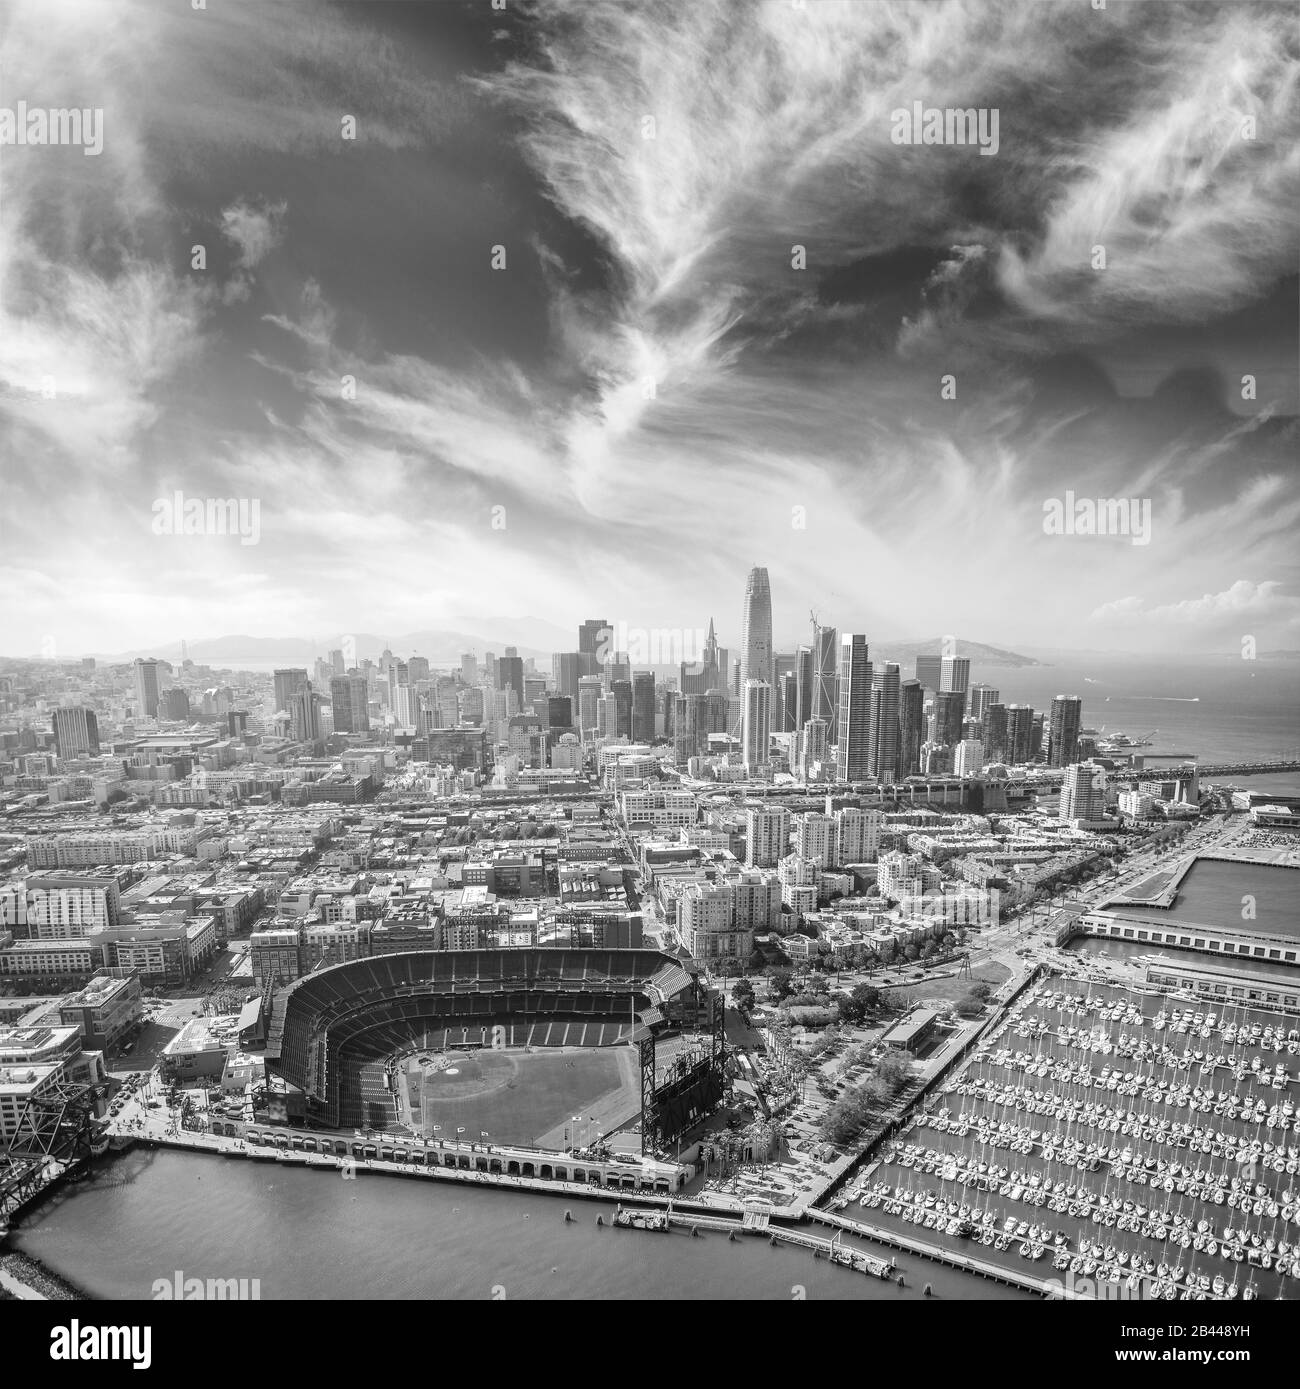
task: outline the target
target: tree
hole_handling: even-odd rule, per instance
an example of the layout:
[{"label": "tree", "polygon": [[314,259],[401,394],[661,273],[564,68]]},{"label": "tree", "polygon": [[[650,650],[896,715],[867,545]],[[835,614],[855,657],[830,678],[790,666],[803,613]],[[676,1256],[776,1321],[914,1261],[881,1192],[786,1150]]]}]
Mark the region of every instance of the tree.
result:
[{"label": "tree", "polygon": [[883,1056],[877,1066],[875,1077],[888,1087],[890,1095],[896,1094],[911,1078],[911,1064],[909,1058],[898,1052],[890,1051]]},{"label": "tree", "polygon": [[920,952],[920,958],[929,961],[936,953],[936,948],[935,943],[932,939],[925,942]]},{"label": "tree", "polygon": [[983,1000],[974,994],[973,990],[968,990],[956,1004],[956,1009],[959,1015],[964,1018],[971,1018],[980,1016],[983,1011]]},{"label": "tree", "polygon": [[903,952],[905,959],[910,962],[916,961],[920,953],[914,943],[909,943],[905,948]]},{"label": "tree", "polygon": [[986,1001],[990,997],[992,990],[990,985],[983,981],[977,981],[973,983],[968,991],[968,995],[982,1002]]},{"label": "tree", "polygon": [[782,967],[772,967],[769,971],[769,977],[774,998],[779,1002],[788,997],[793,991],[793,973],[790,969]]},{"label": "tree", "polygon": [[755,1000],[755,995],[753,987],[747,979],[741,979],[733,988],[733,998],[735,1006],[743,1016],[747,1017],[753,1007]]},{"label": "tree", "polygon": [[952,932],[946,932],[942,938],[942,946],[945,953],[950,955],[955,949],[958,941]]},{"label": "tree", "polygon": [[850,996],[856,1004],[860,1005],[864,1013],[879,1006],[880,1000],[880,991],[876,987],[866,984],[860,984],[853,989]]}]

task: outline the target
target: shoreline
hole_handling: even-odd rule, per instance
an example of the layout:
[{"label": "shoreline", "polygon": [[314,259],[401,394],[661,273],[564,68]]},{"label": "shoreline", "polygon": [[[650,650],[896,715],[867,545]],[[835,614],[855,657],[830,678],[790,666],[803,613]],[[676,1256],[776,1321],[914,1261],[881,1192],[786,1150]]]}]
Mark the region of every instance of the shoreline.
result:
[{"label": "shoreline", "polygon": [[[75,1301],[97,1301],[92,1294],[51,1269],[35,1257],[17,1250],[0,1250],[0,1287],[4,1287],[20,1300]],[[27,1289],[33,1296],[25,1297],[10,1285]]]}]

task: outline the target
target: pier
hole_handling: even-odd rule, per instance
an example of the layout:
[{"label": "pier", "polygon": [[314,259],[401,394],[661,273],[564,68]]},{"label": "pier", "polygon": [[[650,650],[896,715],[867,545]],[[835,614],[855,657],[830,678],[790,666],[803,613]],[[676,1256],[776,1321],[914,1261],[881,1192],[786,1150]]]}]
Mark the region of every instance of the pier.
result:
[{"label": "pier", "polygon": [[807,1215],[812,1219],[835,1226],[854,1234],[935,1262],[944,1263],[959,1270],[1043,1296],[1075,1296],[1059,1279],[1051,1280],[1034,1277],[1013,1268],[925,1243],[893,1230],[858,1223],[830,1212],[810,1210]]}]

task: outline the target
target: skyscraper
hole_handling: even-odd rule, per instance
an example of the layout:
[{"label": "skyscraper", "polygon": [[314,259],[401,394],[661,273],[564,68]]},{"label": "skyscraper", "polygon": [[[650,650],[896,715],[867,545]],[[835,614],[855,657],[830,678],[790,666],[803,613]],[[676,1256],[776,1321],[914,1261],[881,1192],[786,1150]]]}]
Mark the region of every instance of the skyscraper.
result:
[{"label": "skyscraper", "polygon": [[578,691],[578,683],[581,673],[581,652],[555,653],[552,658],[552,671],[556,689],[558,693],[576,700]]},{"label": "skyscraper", "polygon": [[519,708],[524,709],[525,699],[523,664],[521,659],[517,655],[499,657],[496,663],[497,671],[497,689],[502,690],[509,688],[515,691]]},{"label": "skyscraper", "polygon": [[548,728],[568,730],[572,728],[572,699],[567,695],[548,695],[544,701],[546,710]]},{"label": "skyscraper", "polygon": [[[900,778],[900,712],[901,672],[897,663],[886,663],[873,689],[872,772],[883,783],[893,783]],[[878,693],[879,699],[873,697]]]},{"label": "skyscraper", "polygon": [[937,655],[918,655],[915,659],[915,678],[925,688],[935,693],[939,690],[942,671],[942,658]]},{"label": "skyscraper", "polygon": [[580,676],[596,675],[600,673],[601,657],[606,654],[604,648],[610,639],[610,629],[607,620],[603,619],[588,619],[580,625],[578,630],[579,672]]},{"label": "skyscraper", "polygon": [[868,778],[871,755],[870,722],[872,667],[868,654],[868,644],[865,634],[844,633],[840,641],[838,668],[838,729],[836,758],[837,776],[840,781],[859,781]]},{"label": "skyscraper", "polygon": [[1077,696],[1056,695],[1051,704],[1048,750],[1048,764],[1053,767],[1066,768],[1077,761],[1077,747],[1082,718],[1082,699]]},{"label": "skyscraper", "polygon": [[940,691],[934,697],[931,742],[951,747],[961,741],[965,701],[965,691]]},{"label": "skyscraper", "polygon": [[766,765],[770,760],[771,702],[772,688],[765,681],[749,680],[745,683],[743,697],[744,701],[742,733],[743,761],[746,769],[754,769]]},{"label": "skyscraper", "polygon": [[[148,718],[157,718],[159,702],[160,662],[152,658],[146,659],[141,658],[134,662],[135,693],[138,715]],[[305,669],[302,673],[304,680],[306,675]]]},{"label": "skyscraper", "polygon": [[830,728],[835,726],[838,705],[837,682],[837,633],[835,628],[815,625],[812,655],[812,697],[809,717],[821,719]]},{"label": "skyscraper", "polygon": [[1007,727],[1006,736],[1006,760],[1015,765],[1024,764],[1032,760],[1032,739],[1035,714],[1032,706],[1013,704],[1006,708]]},{"label": "skyscraper", "polygon": [[476,656],[472,653],[463,653],[460,658],[460,672],[462,681],[468,685],[476,685],[478,678],[478,664]]},{"label": "skyscraper", "polygon": [[812,647],[802,646],[797,650],[795,663],[796,683],[796,690],[793,728],[797,731],[802,729],[812,715],[812,708],[814,689],[814,657]]},{"label": "skyscraper", "polygon": [[613,736],[626,736],[630,738],[632,733],[633,699],[632,685],[630,680],[620,679],[612,682],[611,693],[614,701],[615,723],[610,732]]},{"label": "skyscraper", "polygon": [[756,567],[750,570],[746,585],[742,630],[741,667],[739,677],[742,689],[751,680],[771,685],[773,670],[773,647],[771,597],[767,568]]},{"label": "skyscraper", "polygon": [[334,732],[357,734],[369,732],[368,695],[365,677],[357,675],[341,675],[331,678],[330,689]]},{"label": "skyscraper", "polygon": [[634,742],[652,743],[655,737],[655,677],[653,671],[635,671],[632,677],[632,717],[631,736]]},{"label": "skyscraper", "polygon": [[1004,763],[1008,760],[1007,739],[1007,706],[999,702],[994,702],[986,706],[984,714],[984,738],[987,760],[992,763]]},{"label": "skyscraper", "polygon": [[188,720],[190,716],[190,703],[188,693],[181,687],[174,686],[162,691],[160,698],[160,716],[171,721],[181,721]]},{"label": "skyscraper", "polygon": [[273,671],[274,713],[289,712],[289,701],[291,696],[305,687],[309,683],[306,668],[286,668]]},{"label": "skyscraper", "polygon": [[313,692],[309,683],[289,696],[287,711],[290,717],[290,736],[297,741],[313,743],[321,739],[321,727],[319,714],[320,696]]},{"label": "skyscraper", "polygon": [[956,691],[965,694],[969,686],[970,666],[970,659],[956,656],[944,656],[941,661],[940,684],[939,688],[940,692]]},{"label": "skyscraper", "polygon": [[986,716],[986,712],[989,706],[999,701],[1001,697],[998,689],[982,683],[977,683],[969,687],[968,694],[968,716],[982,723]]},{"label": "skyscraper", "polygon": [[99,756],[100,748],[96,715],[90,708],[83,706],[56,709],[53,713],[53,730],[57,755],[62,759],[77,756]]},{"label": "skyscraper", "polygon": [[774,658],[775,680],[772,705],[772,725],[775,732],[795,732],[799,726],[797,717],[798,687],[798,653],[791,653],[777,653]]},{"label": "skyscraper", "polygon": [[597,707],[603,693],[602,683],[599,676],[593,675],[588,676],[584,675],[579,680],[578,698],[579,726],[583,732],[594,732],[597,727]]},{"label": "skyscraper", "polygon": [[901,777],[918,774],[920,749],[924,736],[924,688],[919,680],[913,679],[900,683],[899,716],[900,730],[899,773]]}]

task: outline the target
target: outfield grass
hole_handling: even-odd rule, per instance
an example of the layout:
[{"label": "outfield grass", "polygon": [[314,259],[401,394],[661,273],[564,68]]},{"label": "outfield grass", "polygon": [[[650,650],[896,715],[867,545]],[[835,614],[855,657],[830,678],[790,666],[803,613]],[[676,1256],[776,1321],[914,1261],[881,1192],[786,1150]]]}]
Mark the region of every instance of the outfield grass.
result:
[{"label": "outfield grass", "polygon": [[[628,1048],[604,1048],[584,1051],[488,1051],[452,1058],[456,1076],[427,1069],[416,1090],[423,1133],[431,1136],[434,1123],[440,1125],[440,1138],[455,1138],[459,1127],[465,1128],[463,1139],[477,1141],[484,1130],[494,1143],[536,1144],[548,1135],[563,1134],[563,1127],[573,1115],[605,1117],[639,1102],[635,1092],[636,1068],[627,1064]],[[591,1138],[601,1125],[590,1125]],[[403,1087],[408,1088],[408,1075],[403,1072]],[[418,1062],[412,1060],[410,1069],[419,1070]]]}]

